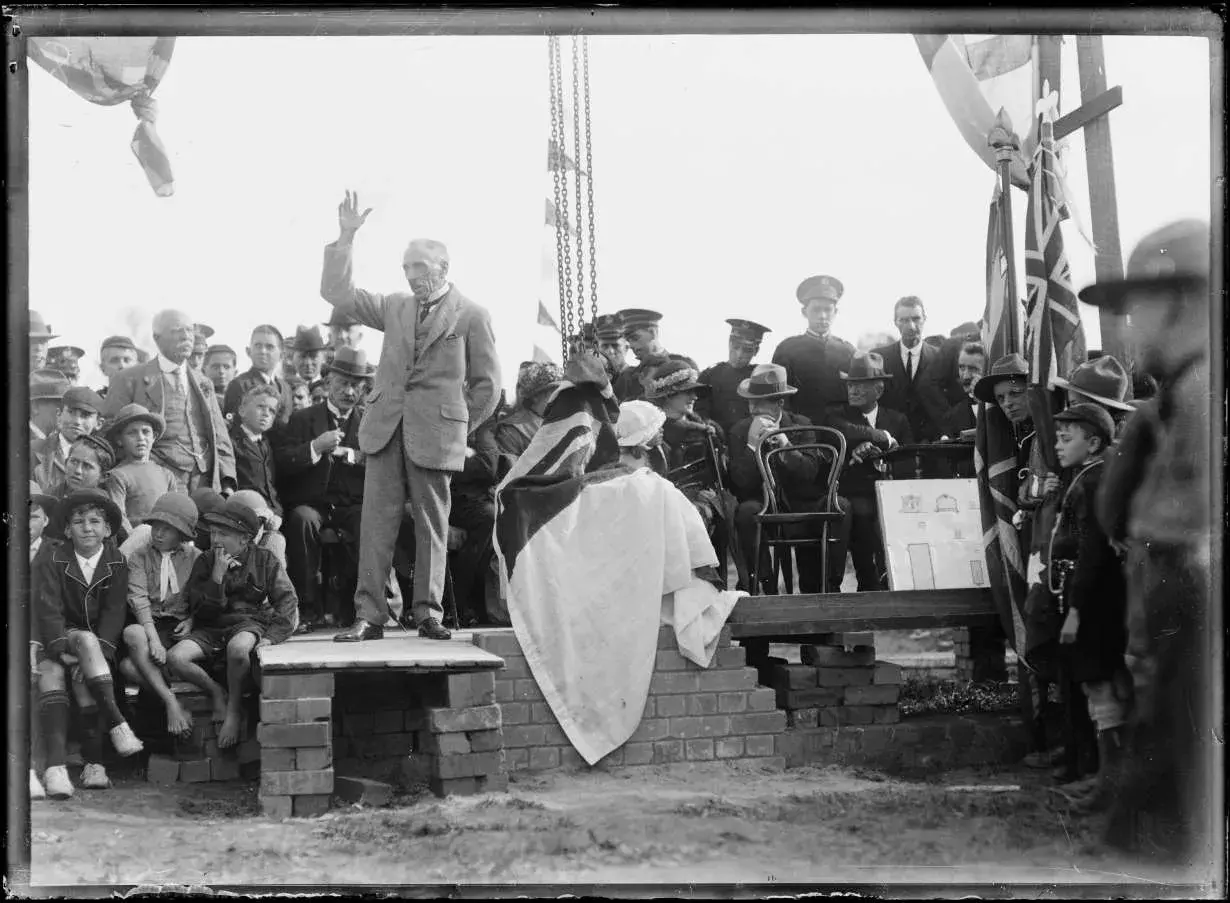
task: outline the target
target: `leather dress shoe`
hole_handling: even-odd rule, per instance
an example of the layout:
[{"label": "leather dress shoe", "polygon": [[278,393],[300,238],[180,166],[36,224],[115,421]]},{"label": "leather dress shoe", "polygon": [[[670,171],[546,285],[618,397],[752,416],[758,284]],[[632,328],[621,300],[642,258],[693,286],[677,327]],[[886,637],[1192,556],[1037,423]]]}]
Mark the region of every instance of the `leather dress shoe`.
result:
[{"label": "leather dress shoe", "polygon": [[337,633],[333,638],[333,642],[355,642],[378,639],[382,639],[384,635],[383,627],[371,623],[359,617],[351,627]]},{"label": "leather dress shoe", "polygon": [[314,631],[315,627],[314,623],[310,621],[301,621],[295,631],[295,635],[304,635],[312,633]]},{"label": "leather dress shoe", "polygon": [[420,637],[438,640],[449,640],[452,636],[451,632],[442,626],[440,622],[434,618],[428,618],[418,627],[418,632]]}]

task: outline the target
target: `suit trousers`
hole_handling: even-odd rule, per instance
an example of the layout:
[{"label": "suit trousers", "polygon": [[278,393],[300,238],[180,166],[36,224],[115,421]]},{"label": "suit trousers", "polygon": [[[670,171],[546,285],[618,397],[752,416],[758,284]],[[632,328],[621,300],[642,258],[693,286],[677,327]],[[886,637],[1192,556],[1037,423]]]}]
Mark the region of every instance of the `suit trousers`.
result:
[{"label": "suit trousers", "polygon": [[356,616],[374,624],[383,625],[390,614],[385,592],[408,497],[414,521],[415,551],[412,615],[419,624],[428,618],[443,619],[442,604],[447,551],[447,533],[451,502],[450,490],[451,472],[420,467],[407,457],[400,423],[387,445],[378,452],[367,457],[362,513],[363,533],[359,558],[359,580],[355,598]]},{"label": "suit trousers", "polygon": [[874,496],[854,494],[847,496],[850,506],[850,553],[853,561],[859,592],[882,590],[888,588],[885,577],[887,572],[884,548],[879,523],[877,504]]},{"label": "suit trousers", "polygon": [[454,554],[455,565],[452,569],[458,616],[463,620],[470,614],[484,624],[507,622],[506,614],[501,618],[499,595],[499,579],[495,564],[493,536],[495,515],[494,501],[487,495],[476,496],[471,494],[452,497],[450,524],[466,532],[465,542]]},{"label": "suit trousers", "polygon": [[349,547],[347,551],[355,559],[359,552],[359,532],[361,508],[355,505],[335,508],[320,508],[301,504],[293,508],[288,514],[285,526],[287,571],[298,595],[301,622],[311,622],[319,620],[323,614],[323,594],[320,579],[322,551],[320,540],[321,531],[327,527],[344,531]]},{"label": "suit trousers", "polygon": [[[828,574],[822,588],[820,551],[818,546],[801,546],[794,548],[798,565],[798,591],[807,594],[840,591],[851,517],[847,513],[840,523],[830,525],[829,536]],[[776,595],[778,590],[771,566],[767,543],[761,550],[759,563],[755,559],[756,516],[763,506],[760,501],[745,501],[738,504],[735,514],[735,528],[738,533],[742,552],[749,569],[761,583],[761,593]],[[792,538],[819,537],[822,526],[801,524],[787,527],[782,531],[785,537]],[[798,506],[799,510],[819,510],[820,501]],[[838,498],[838,504],[842,511],[848,512],[846,499]],[[768,534],[767,530],[762,532],[762,541]],[[788,547],[783,546],[779,549],[784,552]]]}]

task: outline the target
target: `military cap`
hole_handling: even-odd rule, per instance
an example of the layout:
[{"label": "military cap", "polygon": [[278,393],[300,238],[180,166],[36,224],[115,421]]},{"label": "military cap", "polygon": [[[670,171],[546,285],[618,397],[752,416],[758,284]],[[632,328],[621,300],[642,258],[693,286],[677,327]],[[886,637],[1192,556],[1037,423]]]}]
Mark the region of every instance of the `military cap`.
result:
[{"label": "military cap", "polygon": [[801,282],[796,291],[798,302],[805,305],[809,301],[815,299],[831,300],[835,303],[839,301],[845,291],[842,283],[834,277],[826,275],[811,276]]},{"label": "military cap", "polygon": [[640,329],[656,328],[663,315],[655,311],[644,309],[624,309],[617,313],[624,336],[628,336]]},{"label": "military cap", "polygon": [[624,337],[619,314],[602,314],[597,317],[595,323],[595,334],[598,341],[614,341]]},{"label": "military cap", "polygon": [[731,338],[757,345],[761,343],[765,334],[772,329],[749,320],[732,318],[725,321],[731,326]]},{"label": "military cap", "polygon": [[73,346],[55,346],[47,348],[47,352],[49,359],[58,357],[62,355],[70,357],[75,360],[79,360],[85,356],[85,351],[79,347]]}]

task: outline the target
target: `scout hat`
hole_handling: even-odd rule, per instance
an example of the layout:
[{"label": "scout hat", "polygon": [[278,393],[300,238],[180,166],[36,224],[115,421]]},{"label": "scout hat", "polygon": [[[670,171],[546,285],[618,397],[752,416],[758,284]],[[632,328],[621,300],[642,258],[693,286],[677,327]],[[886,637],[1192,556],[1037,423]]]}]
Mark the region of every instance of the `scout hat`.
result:
[{"label": "scout hat", "polygon": [[741,343],[758,347],[761,343],[765,334],[772,329],[749,320],[731,318],[725,321],[731,326],[730,339]]},{"label": "scout hat", "polygon": [[703,396],[709,394],[710,387],[698,381],[699,373],[683,361],[673,360],[667,361],[648,374],[644,379],[647,400],[662,399],[681,392],[694,391]]},{"label": "scout hat", "polygon": [[603,314],[598,316],[595,322],[595,336],[599,342],[608,341],[616,341],[624,337],[619,314]]},{"label": "scout hat", "polygon": [[135,422],[148,422],[153,429],[155,442],[165,431],[166,426],[164,418],[158,413],[150,411],[142,405],[131,403],[124,406],[117,412],[114,422],[108,427],[106,435],[113,443],[128,425]]},{"label": "scout hat", "polygon": [[629,337],[638,330],[658,327],[662,314],[651,310],[643,309],[624,309],[615,314],[619,319],[624,336]]},{"label": "scout hat", "polygon": [[973,390],[974,397],[989,404],[995,404],[994,388],[997,383],[1007,380],[1018,379],[1024,384],[1029,374],[1028,366],[1021,354],[1013,353],[1001,358],[993,364],[989,373],[978,380],[975,384]]},{"label": "scout hat", "polygon": [[892,375],[886,372],[883,357],[875,352],[857,352],[852,359],[849,372],[839,372],[838,377],[844,382],[881,381],[892,380]]},{"label": "scout hat", "polygon": [[334,371],[345,375],[357,378],[372,378],[376,372],[376,368],[368,363],[365,351],[346,347],[336,349],[332,362],[322,366],[322,377]]},{"label": "scout hat", "polygon": [[1198,288],[1207,286],[1210,272],[1209,225],[1199,220],[1189,219],[1174,222],[1154,231],[1140,241],[1130,256],[1124,279],[1097,283],[1083,289],[1079,294],[1080,300],[1097,307],[1118,308],[1127,295],[1136,290],[1166,288]]},{"label": "scout hat", "polygon": [[67,495],[63,500],[60,509],[66,526],[74,509],[87,505],[99,507],[103,510],[113,535],[119,532],[122,524],[122,515],[118,506],[107,493],[100,489],[94,488],[78,490]]},{"label": "scout hat", "polygon": [[665,421],[665,413],[658,407],[645,400],[633,400],[622,403],[619,407],[619,416],[615,426],[615,431],[618,445],[622,447],[633,447],[646,445],[659,433]]},{"label": "scout hat", "polygon": [[1090,400],[1119,411],[1130,411],[1134,408],[1126,402],[1131,392],[1131,380],[1121,363],[1114,356],[1104,355],[1094,360],[1083,363],[1074,368],[1069,379],[1053,378],[1052,387],[1062,388]]},{"label": "scout hat", "polygon": [[198,507],[188,495],[178,492],[168,492],[158,498],[149,514],[145,518],[146,523],[163,523],[177,530],[187,541],[195,537],[199,516]]},{"label": "scout hat", "polygon": [[124,348],[135,352],[139,350],[131,338],[126,336],[114,335],[104,339],[100,345],[100,352],[104,349],[111,347]]},{"label": "scout hat", "polygon": [[769,363],[757,365],[749,378],[742,380],[737,388],[737,394],[744,399],[763,399],[783,397],[795,394],[798,389],[787,384],[787,372],[785,368],[776,364]]},{"label": "scout hat", "polygon": [[45,368],[34,371],[30,378],[30,400],[61,400],[70,386],[68,380],[60,371]]},{"label": "scout hat", "polygon": [[71,407],[78,407],[95,414],[101,413],[104,405],[103,399],[93,390],[84,386],[72,386],[64,391],[61,401],[61,405],[66,408]]},{"label": "scout hat", "polygon": [[1101,436],[1104,442],[1109,442],[1113,436],[1115,428],[1113,419],[1108,411],[1100,405],[1089,402],[1084,402],[1073,405],[1054,415],[1053,419],[1056,423],[1063,422],[1078,422],[1090,427]]},{"label": "scout hat", "polygon": [[29,315],[29,339],[33,341],[46,341],[58,337],[59,334],[51,332],[49,327],[45,322],[41,314],[34,310],[30,310]]},{"label": "scout hat", "polygon": [[358,320],[334,307],[330,318],[324,325],[331,327],[344,328],[361,325]]},{"label": "scout hat", "polygon": [[58,502],[56,498],[43,492],[39,484],[32,480],[29,483],[29,503],[40,507],[49,516]]},{"label": "scout hat", "polygon": [[302,326],[297,326],[291,347],[294,351],[305,353],[326,350],[328,344],[323,333],[319,327],[314,325],[310,327]]},{"label": "scout hat", "polygon": [[210,526],[215,526],[251,537],[256,535],[260,528],[260,521],[255,511],[242,501],[236,501],[233,497],[226,501],[221,509],[212,511],[203,515],[202,520]]},{"label": "scout hat", "polygon": [[527,366],[522,368],[518,374],[516,386],[516,395],[518,400],[524,402],[531,400],[539,393],[553,388],[561,382],[563,378],[562,370],[556,365],[552,363],[531,363]]},{"label": "scout hat", "polygon": [[106,439],[96,434],[82,433],[73,443],[84,443],[95,451],[99,459],[100,468],[104,474],[114,466],[115,460],[115,449]]},{"label": "scout hat", "polygon": [[205,339],[209,339],[215,334],[215,330],[211,327],[202,323],[196,323],[194,327],[195,334]]},{"label": "scout hat", "polygon": [[796,291],[796,297],[801,305],[805,305],[812,299],[825,299],[837,303],[844,293],[844,287],[841,282],[832,276],[824,275],[817,275],[803,280],[799,285]]}]

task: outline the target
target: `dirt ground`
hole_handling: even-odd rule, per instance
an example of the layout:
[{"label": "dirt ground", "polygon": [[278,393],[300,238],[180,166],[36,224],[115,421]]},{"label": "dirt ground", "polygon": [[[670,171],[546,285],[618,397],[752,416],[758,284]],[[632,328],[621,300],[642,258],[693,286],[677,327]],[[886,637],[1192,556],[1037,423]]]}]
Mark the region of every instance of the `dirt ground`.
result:
[{"label": "dirt ground", "polygon": [[38,801],[32,805],[32,891],[45,884],[247,884],[268,886],[514,883],[916,883],[947,885],[966,882],[1168,883],[1181,877],[1173,872],[1123,860],[1097,847],[1097,821],[1072,819],[1049,799],[1038,775],[1021,769],[950,772],[914,782],[860,769],[808,768],[772,773],[729,763],[535,776],[515,780],[508,793],[440,800],[425,793],[402,795],[386,808],[337,808],[322,818],[274,822],[257,814],[254,784],[158,786],[123,778],[109,791],[81,791],[69,802]]}]

